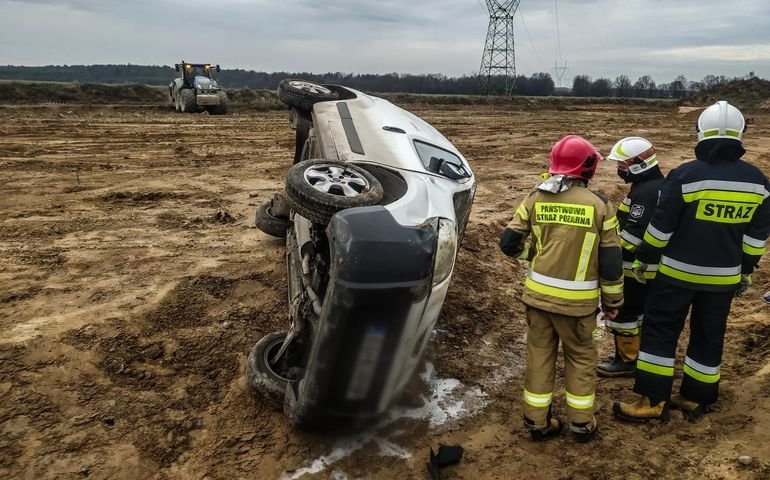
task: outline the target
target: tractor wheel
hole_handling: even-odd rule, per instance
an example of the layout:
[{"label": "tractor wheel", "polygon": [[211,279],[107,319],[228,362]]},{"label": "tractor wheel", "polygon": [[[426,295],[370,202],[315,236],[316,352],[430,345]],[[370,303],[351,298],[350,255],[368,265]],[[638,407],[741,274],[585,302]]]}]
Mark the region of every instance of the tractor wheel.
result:
[{"label": "tractor wheel", "polygon": [[191,113],[196,111],[195,94],[193,90],[189,89],[182,89],[181,92],[181,98],[180,102],[181,106],[181,111],[185,113]]}]

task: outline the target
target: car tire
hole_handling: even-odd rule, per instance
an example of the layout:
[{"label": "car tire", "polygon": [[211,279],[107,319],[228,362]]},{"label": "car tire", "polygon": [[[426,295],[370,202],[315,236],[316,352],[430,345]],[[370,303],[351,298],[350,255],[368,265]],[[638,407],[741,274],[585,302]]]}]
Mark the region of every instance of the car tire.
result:
[{"label": "car tire", "polygon": [[193,90],[189,89],[182,89],[181,92],[181,111],[185,113],[191,113],[196,110],[195,99],[195,94]]},{"label": "car tire", "polygon": [[339,95],[335,92],[326,87],[316,83],[297,79],[285,79],[280,82],[278,86],[278,98],[288,106],[307,111],[311,110],[316,103],[324,101],[331,101],[339,99]]},{"label": "car tire", "polygon": [[328,224],[333,215],[344,209],[367,206],[377,204],[383,197],[383,188],[379,181],[369,172],[348,162],[312,159],[297,163],[288,170],[286,181],[286,195],[293,210],[304,217],[317,224]]},{"label": "car tire", "polygon": [[285,238],[290,222],[287,218],[277,217],[272,215],[270,208],[272,205],[272,201],[267,201],[257,208],[255,218],[255,225],[263,232],[274,237]]},{"label": "car tire", "polygon": [[263,398],[278,408],[283,404],[286,387],[291,380],[274,371],[268,362],[270,355],[274,354],[281,346],[287,334],[286,330],[272,333],[265,336],[256,343],[248,355],[246,374],[247,383],[252,393]]}]

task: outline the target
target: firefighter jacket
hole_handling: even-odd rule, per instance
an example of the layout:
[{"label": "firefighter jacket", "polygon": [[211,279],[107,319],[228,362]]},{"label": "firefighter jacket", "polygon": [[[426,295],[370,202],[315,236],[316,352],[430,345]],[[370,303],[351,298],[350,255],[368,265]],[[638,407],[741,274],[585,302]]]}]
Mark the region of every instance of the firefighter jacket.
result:
[{"label": "firefighter jacket", "polygon": [[696,148],[696,160],[685,163],[671,171],[661,186],[659,203],[643,238],[644,242],[637,251],[637,258],[644,263],[656,262],[656,254],[661,253],[657,276],[677,285],[694,290],[717,291],[734,290],[739,283],[742,273],[751,274],[765,250],[770,227],[770,183],[759,169],[739,158],[746,152],[737,140],[715,139],[700,142]]},{"label": "firefighter jacket", "polygon": [[[628,177],[633,179],[631,189],[618,208],[617,216],[620,228],[620,242],[623,249],[623,268],[626,281],[636,281],[631,269],[636,256],[636,249],[642,244],[645,231],[653,215],[658,199],[658,193],[664,177],[658,165],[655,165],[652,169],[639,174]],[[657,261],[650,263],[648,269],[644,274],[647,279],[654,279],[657,271]]]},{"label": "firefighter jacket", "polygon": [[623,294],[622,256],[617,232],[618,222],[614,210],[606,199],[589,190],[584,182],[576,180],[570,189],[555,194],[537,189],[530,193],[517,209],[515,215],[501,236],[500,247],[508,256],[531,261],[522,300],[528,306],[555,313],[570,316],[586,316],[596,311],[600,298],[603,305],[610,308],[622,306]]}]

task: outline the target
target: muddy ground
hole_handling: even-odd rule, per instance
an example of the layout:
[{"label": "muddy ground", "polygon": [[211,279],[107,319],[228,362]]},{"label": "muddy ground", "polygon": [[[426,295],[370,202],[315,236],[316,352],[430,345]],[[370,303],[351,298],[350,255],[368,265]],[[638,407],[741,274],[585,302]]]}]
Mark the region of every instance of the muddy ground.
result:
[{"label": "muddy ground", "polygon": [[[521,392],[525,328],[519,296],[525,267],[501,255],[496,245],[499,232],[546,165],[549,145],[565,133],[583,134],[606,152],[619,137],[637,133],[655,140],[665,170],[692,157],[694,116],[664,105],[646,107],[550,105],[547,109],[530,106],[408,106],[440,129],[467,156],[478,178],[478,193],[448,299],[430,345],[429,358],[437,371],[425,407],[413,398],[379,426],[361,434],[306,434],[289,429],[282,415],[246,392],[244,373],[247,350],[264,334],[286,327],[286,280],[282,243],[253,228],[254,208],[281,187],[295,144],[284,112],[242,113],[228,116],[180,115],[156,108],[57,105],[0,107],[0,474],[0,478],[321,479],[425,479],[429,446],[460,443],[467,451],[461,463],[444,471],[447,479],[770,478],[770,308],[758,299],[770,286],[766,259],[750,295],[735,302],[727,334],[721,397],[715,412],[692,424],[675,414],[667,424],[632,425],[615,422],[611,414],[612,399],[631,399],[631,380],[600,380],[597,399],[600,436],[594,444],[576,445],[568,434],[546,444],[530,444],[521,427]],[[748,159],[770,173],[770,114],[758,115],[747,136]],[[619,202],[625,189],[607,161],[601,167],[594,186]],[[611,336],[597,333],[602,357],[611,351]],[[565,410],[560,379],[555,406],[558,415]],[[736,460],[743,454],[753,458],[747,466]]]}]

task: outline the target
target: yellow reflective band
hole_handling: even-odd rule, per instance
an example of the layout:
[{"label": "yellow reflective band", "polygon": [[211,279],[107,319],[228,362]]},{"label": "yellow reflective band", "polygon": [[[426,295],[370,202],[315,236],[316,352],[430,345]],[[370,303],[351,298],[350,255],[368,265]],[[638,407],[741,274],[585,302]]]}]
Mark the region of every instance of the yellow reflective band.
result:
[{"label": "yellow reflective band", "polygon": [[716,383],[720,380],[720,373],[712,374],[706,374],[699,372],[688,365],[685,364],[683,367],[684,373],[694,379],[699,381],[703,383],[707,383],[711,384]]},{"label": "yellow reflective band", "polygon": [[[711,130],[703,131],[702,134],[704,138],[708,138],[720,135],[720,129],[713,129]],[[726,129],[725,134],[722,136],[727,136],[736,138],[740,138],[741,132],[731,129]]]},{"label": "yellow reflective band", "polygon": [[542,231],[540,225],[532,225],[532,232],[536,239],[535,249],[536,247],[535,253],[531,262],[531,268],[534,269],[537,257],[543,250],[541,238],[542,236]]},{"label": "yellow reflective band", "polygon": [[588,267],[593,249],[597,236],[594,232],[587,232],[585,235],[583,245],[582,245],[580,258],[575,279],[577,281],[584,281],[586,277]]},{"label": "yellow reflective band", "polygon": [[522,220],[527,221],[529,220],[529,217],[528,212],[524,204],[522,204],[516,209],[516,214],[518,214]]},{"label": "yellow reflective band", "polygon": [[737,223],[750,223],[757,208],[757,204],[751,204],[710,200],[701,200],[698,204],[696,215],[696,219],[712,222],[736,224]]},{"label": "yellow reflective band", "polygon": [[525,389],[523,396],[525,402],[530,405],[537,408],[543,408],[547,407],[551,404],[552,400],[552,393],[542,394],[537,394],[530,392]]},{"label": "yellow reflective band", "polygon": [[618,226],[619,222],[616,216],[613,216],[612,218],[604,222],[603,225],[602,230],[606,231],[614,228]]},{"label": "yellow reflective band", "polygon": [[566,392],[566,401],[569,406],[576,409],[588,409],[594,407],[595,394],[588,395],[584,396],[579,396]]},{"label": "yellow reflective band", "polygon": [[535,292],[562,299],[573,300],[585,300],[598,299],[600,295],[600,289],[580,290],[571,290],[544,285],[537,282],[530,278],[527,278],[525,282],[526,287]]},{"label": "yellow reflective band", "polygon": [[631,252],[634,252],[637,248],[637,246],[621,237],[620,239],[620,243],[622,248],[627,250]]},{"label": "yellow reflective band", "polygon": [[[657,272],[653,271],[645,271],[644,274],[644,278],[647,279],[653,279],[657,276],[656,275]],[[624,277],[634,278],[635,279],[636,277],[631,269],[624,268]]]},{"label": "yellow reflective band", "polygon": [[650,235],[649,231],[645,231],[644,237],[644,241],[645,241],[655,247],[659,248],[663,248],[668,244],[668,240],[664,241],[658,239],[651,234]]},{"label": "yellow reflective band", "polygon": [[622,146],[619,142],[615,151],[618,155],[624,157],[628,158],[628,155],[622,150]]},{"label": "yellow reflective band", "polygon": [[704,275],[685,272],[674,268],[668,265],[661,264],[659,267],[659,272],[673,278],[692,283],[708,285],[730,285],[739,284],[741,275],[740,274],[721,276],[708,275]]},{"label": "yellow reflective band", "polygon": [[623,283],[621,282],[620,284],[614,285],[609,285],[601,284],[601,292],[607,294],[616,294],[623,293]]},{"label": "yellow reflective band", "polygon": [[521,253],[514,258],[521,259],[527,259],[529,256],[531,248],[531,244],[528,242],[524,242],[524,247]]},{"label": "yellow reflective band", "polygon": [[743,243],[742,248],[743,253],[747,254],[748,255],[759,256],[763,255],[766,251],[766,247],[760,248],[753,247],[745,243]]},{"label": "yellow reflective band", "polygon": [[575,204],[551,203],[535,203],[535,220],[541,224],[558,224],[581,227],[592,227],[594,218],[594,207],[585,205]]},{"label": "yellow reflective band", "polygon": [[623,203],[621,203],[618,207],[618,211],[620,211],[626,213],[630,212],[630,206]]},{"label": "yellow reflective band", "polygon": [[759,193],[741,192],[722,190],[701,190],[689,193],[683,193],[683,198],[685,202],[690,203],[699,200],[705,200],[718,201],[733,202],[753,204],[761,204],[764,199],[764,195]]},{"label": "yellow reflective band", "polygon": [[674,367],[665,367],[643,361],[644,360],[637,359],[636,368],[639,370],[645,371],[653,374],[670,377],[674,377]]}]

